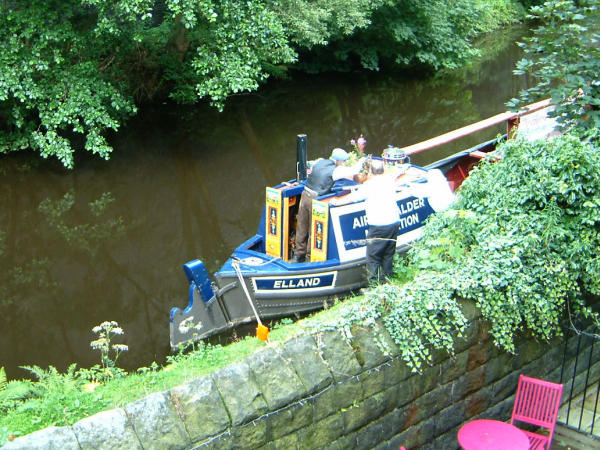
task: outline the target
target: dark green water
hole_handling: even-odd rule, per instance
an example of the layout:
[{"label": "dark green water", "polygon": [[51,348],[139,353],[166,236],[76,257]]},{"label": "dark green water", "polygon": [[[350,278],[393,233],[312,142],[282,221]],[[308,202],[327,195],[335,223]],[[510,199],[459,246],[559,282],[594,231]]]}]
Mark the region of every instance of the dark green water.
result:
[{"label": "dark green water", "polygon": [[[431,79],[412,79],[400,74],[364,74],[321,76],[274,82],[257,93],[234,98],[221,114],[206,106],[182,108],[166,105],[143,109],[112,141],[116,151],[108,162],[83,154],[77,156],[75,171],[66,171],[56,163],[23,153],[0,157],[0,325],[1,335],[0,362],[11,379],[28,376],[18,365],[56,366],[63,371],[72,361],[87,367],[99,362],[99,356],[88,343],[96,337],[90,329],[106,320],[116,320],[123,327],[130,350],[118,363],[129,370],[163,361],[169,351],[168,320],[170,307],[186,305],[188,285],[180,265],[197,257],[204,260],[211,272],[219,268],[234,247],[255,233],[266,187],[295,177],[295,136],[303,132],[308,135],[309,159],[327,155],[333,147],[350,147],[349,140],[362,133],[368,139],[367,151],[377,155],[389,144],[404,147],[506,110],[505,102],[516,94],[524,82],[511,74],[520,55],[514,43],[525,30],[513,29],[485,38],[481,44],[486,56],[469,67]],[[415,156],[413,162],[425,164],[459,149],[496,136],[502,127],[428,155]]]}]

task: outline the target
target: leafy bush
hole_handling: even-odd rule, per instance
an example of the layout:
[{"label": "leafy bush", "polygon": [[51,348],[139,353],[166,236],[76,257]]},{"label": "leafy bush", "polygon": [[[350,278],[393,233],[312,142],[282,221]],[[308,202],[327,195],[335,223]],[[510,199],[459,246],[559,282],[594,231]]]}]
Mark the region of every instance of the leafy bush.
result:
[{"label": "leafy bush", "polygon": [[408,260],[399,264],[399,277],[409,282],[381,286],[367,294],[363,303],[346,314],[346,323],[381,317],[409,365],[416,369],[431,358],[432,349],[443,349],[452,353],[454,337],[464,332],[467,321],[457,302],[459,298],[474,300],[491,327],[491,333],[497,346],[512,352],[516,333],[527,330],[537,337],[547,340],[560,333],[560,325],[567,311],[588,315],[592,314],[584,300],[586,294],[600,295],[600,155],[597,148],[572,136],[564,136],[552,140],[531,142],[516,139],[503,144],[498,150],[504,157],[498,162],[485,161],[473,171],[460,188],[457,200],[451,209],[432,217],[424,229],[424,235],[409,253]]}]

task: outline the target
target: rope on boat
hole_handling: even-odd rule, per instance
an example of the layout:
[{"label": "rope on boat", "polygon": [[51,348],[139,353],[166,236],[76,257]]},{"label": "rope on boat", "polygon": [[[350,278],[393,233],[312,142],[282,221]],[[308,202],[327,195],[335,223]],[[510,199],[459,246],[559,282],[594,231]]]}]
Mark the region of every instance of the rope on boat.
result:
[{"label": "rope on boat", "polygon": [[257,331],[257,337],[261,340],[266,341],[268,338],[268,327],[263,325],[253,302],[249,293],[241,271],[239,265],[239,261],[237,260],[232,261],[232,266],[236,273],[243,290],[255,316],[258,324]]},{"label": "rope on boat", "polygon": [[252,301],[245,282],[244,281],[243,276],[239,267],[239,262],[236,260],[232,261],[232,265],[238,277],[240,283],[250,305],[253,311],[256,318],[258,324],[262,326],[262,323],[255,307]]},{"label": "rope on boat", "polygon": [[397,242],[397,240],[396,239],[384,238],[365,238],[367,239],[352,240],[348,240],[344,241],[344,244],[361,245],[365,245],[370,241],[378,241],[376,240],[384,241]]},{"label": "rope on boat", "polygon": [[[247,266],[254,267],[259,267],[281,259],[280,257],[273,257],[271,258],[266,260],[261,262],[262,263],[255,263],[257,264],[246,262],[244,260],[236,258],[234,258],[234,261],[237,261],[240,265],[240,263]],[[255,258],[257,260],[261,258]]]}]

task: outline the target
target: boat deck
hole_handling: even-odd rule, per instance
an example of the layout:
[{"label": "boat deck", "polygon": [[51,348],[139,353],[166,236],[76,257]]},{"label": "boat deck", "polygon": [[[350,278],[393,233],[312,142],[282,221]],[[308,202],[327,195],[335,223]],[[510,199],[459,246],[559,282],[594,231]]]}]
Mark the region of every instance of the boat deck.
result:
[{"label": "boat deck", "polygon": [[551,108],[546,108],[521,117],[518,132],[520,135],[524,135],[529,140],[535,140],[545,138],[553,134],[557,125],[555,118],[548,117],[548,113]]}]

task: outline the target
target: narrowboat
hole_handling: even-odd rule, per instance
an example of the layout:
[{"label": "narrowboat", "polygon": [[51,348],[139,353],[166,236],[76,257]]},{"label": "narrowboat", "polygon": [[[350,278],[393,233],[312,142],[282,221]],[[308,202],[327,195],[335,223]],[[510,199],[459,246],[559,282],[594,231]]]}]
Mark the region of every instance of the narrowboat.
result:
[{"label": "narrowboat", "polygon": [[[298,162],[296,179],[266,188],[264,204],[257,233],[237,247],[212,280],[202,261],[197,259],[184,264],[183,268],[189,282],[187,308],[173,307],[170,314],[170,344],[172,349],[231,329],[241,324],[255,321],[262,326],[261,320],[283,317],[320,309],[337,299],[366,286],[366,220],[363,201],[345,202],[341,200],[361,184],[348,180],[334,185],[333,191],[313,200],[308,260],[301,263],[292,263],[297,210],[307,177],[306,154],[306,135],[298,135],[296,149]],[[399,233],[397,239],[397,252],[404,252],[421,234],[423,226],[430,215],[448,207],[453,200],[453,194],[476,164],[494,149],[499,141],[513,135],[522,115],[548,108],[549,102],[545,101],[530,105],[524,112],[516,113],[507,112],[420,143],[401,149],[392,148],[381,156],[388,170],[399,170],[401,174],[396,180],[396,199],[401,213]],[[410,163],[410,155],[430,149],[480,130],[507,122],[507,133],[503,137],[486,142],[423,167]]]}]

